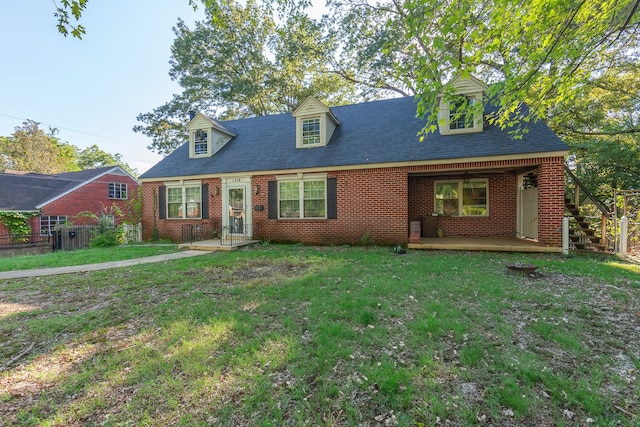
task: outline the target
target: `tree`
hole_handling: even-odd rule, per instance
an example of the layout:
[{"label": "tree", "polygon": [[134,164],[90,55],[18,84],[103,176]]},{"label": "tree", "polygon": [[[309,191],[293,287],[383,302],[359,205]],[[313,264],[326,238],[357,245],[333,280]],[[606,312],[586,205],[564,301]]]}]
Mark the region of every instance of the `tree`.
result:
[{"label": "tree", "polygon": [[601,196],[608,197],[617,189],[640,189],[640,70],[621,63],[608,69],[606,73],[591,80],[590,85],[580,88],[574,102],[569,105],[558,105],[552,112],[550,124],[563,139],[569,143],[577,166],[576,174],[592,191]]},{"label": "tree", "polygon": [[94,145],[83,150],[66,142],[61,142],[56,135],[57,129],[50,129],[48,134],[39,127],[39,123],[32,120],[26,120],[21,127],[17,127],[11,137],[0,137],[0,170],[11,169],[28,172],[47,174],[53,174],[77,171],[87,169],[119,165],[133,176],[137,176],[137,171],[122,161],[122,155],[118,153],[114,155],[105,152]]},{"label": "tree", "polygon": [[[590,2],[570,0],[533,0],[525,2],[507,2],[500,0],[394,0],[374,3],[358,0],[331,2],[333,16],[339,16],[337,32],[347,54],[342,60],[343,70],[387,70],[387,75],[395,88],[400,87],[399,82],[418,96],[418,114],[426,116],[432,125],[426,130],[434,130],[437,117],[436,97],[443,92],[445,83],[456,74],[472,74],[493,85],[488,99],[500,109],[489,121],[505,128],[518,124],[520,133],[525,131],[528,120],[547,118],[553,108],[560,103],[569,104],[577,98],[576,89],[590,84],[592,78],[606,71],[610,57],[620,56],[637,67],[637,38],[640,0]],[[365,34],[366,42],[356,37]],[[356,77],[363,71],[352,71]]]},{"label": "tree", "polygon": [[95,144],[82,150],[77,149],[76,154],[76,164],[79,170],[91,169],[109,166],[114,166],[118,165],[133,176],[137,176],[138,174],[137,170],[133,168],[126,163],[122,161],[122,155],[118,153],[112,155],[102,150]]},{"label": "tree", "polygon": [[310,94],[334,105],[346,103],[362,98],[358,96],[352,83],[345,80],[331,70],[329,58],[334,51],[333,40],[324,36],[321,24],[309,18],[296,7],[281,10],[282,16],[278,21],[268,4],[259,4],[253,0],[248,0],[244,6],[232,1],[208,1],[207,18],[191,29],[180,20],[174,30],[176,37],[172,49],[170,77],[180,84],[184,90],[170,101],[148,113],[138,115],[138,121],[143,123],[133,129],[152,138],[151,149],[160,153],[170,152],[185,141],[184,130],[189,110],[199,110],[215,117],[226,119],[289,112]]},{"label": "tree", "polygon": [[0,141],[1,169],[13,169],[23,171],[47,174],[52,174],[74,170],[78,170],[74,162],[75,158],[75,151],[73,146],[59,141],[54,130],[50,130],[49,134],[39,128],[39,123],[32,120],[26,120],[21,127],[16,127],[14,134],[10,137],[3,137]]}]

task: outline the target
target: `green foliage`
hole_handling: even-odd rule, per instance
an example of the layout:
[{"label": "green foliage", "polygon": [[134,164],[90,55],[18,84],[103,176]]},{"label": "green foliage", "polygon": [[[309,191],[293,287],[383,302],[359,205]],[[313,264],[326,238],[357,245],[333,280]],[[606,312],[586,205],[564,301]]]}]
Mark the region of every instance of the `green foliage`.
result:
[{"label": "green foliage", "polygon": [[55,15],[58,19],[57,30],[66,37],[70,33],[74,38],[82,39],[82,37],[86,32],[85,28],[78,23],[82,14],[86,8],[88,0],[60,0],[61,6],[56,5],[56,11]]},{"label": "green foliage", "polygon": [[592,84],[578,89],[579,95],[574,103],[559,105],[554,111],[550,124],[568,143],[575,158],[576,175],[593,192],[603,198],[610,198],[615,190],[623,190],[640,188],[640,71],[623,62],[602,75],[592,80]]},{"label": "green foliage", "polygon": [[[90,247],[109,247],[119,245],[125,243],[125,237],[124,228],[121,222],[126,218],[126,214],[115,202],[110,206],[103,206],[98,214],[89,211],[85,211],[78,214],[79,217],[87,217],[92,219],[97,223],[98,227],[92,231],[92,237],[90,243]],[[116,222],[121,224],[115,225]]]},{"label": "green foliage", "polygon": [[360,238],[360,244],[363,246],[373,246],[375,243],[373,235],[371,231],[367,230]]},{"label": "green foliage", "polygon": [[17,243],[22,243],[28,240],[32,230],[30,223],[30,219],[40,214],[37,212],[12,212],[0,211],[0,220],[5,226],[9,232],[12,240]]},{"label": "green foliage", "polygon": [[244,4],[234,1],[206,1],[206,19],[190,28],[181,20],[174,29],[177,38],[173,42],[170,76],[182,86],[183,92],[150,113],[140,114],[137,118],[141,124],[134,127],[134,131],[143,133],[153,140],[150,148],[161,154],[170,152],[186,141],[185,128],[190,110],[202,111],[212,117],[227,119],[290,112],[310,94],[333,105],[344,104],[358,98],[351,83],[331,71],[332,55],[335,45],[332,39],[325,36],[322,25],[308,17],[295,6],[281,9],[277,17],[269,2],[250,0]]},{"label": "green foliage", "polygon": [[133,176],[138,176],[138,171],[122,161],[122,155],[118,153],[114,155],[105,152],[94,145],[83,150],[66,142],[61,142],[56,135],[57,129],[50,129],[48,133],[39,128],[39,123],[32,120],[26,120],[21,127],[17,127],[11,137],[0,137],[0,170],[11,169],[20,171],[47,174],[54,174],[66,172],[72,172],[87,169],[119,165]]},{"label": "green foliage", "polygon": [[[501,82],[490,90],[489,98],[500,109],[488,119],[499,126],[526,133],[526,123],[537,118],[546,118],[549,112],[560,103],[571,103],[579,93],[576,89],[589,84],[591,78],[607,70],[612,64],[609,57],[637,64],[637,59],[631,46],[637,45],[637,30],[638,14],[633,1],[575,2],[566,0],[517,2],[461,0],[446,2],[431,0],[408,0],[396,2],[384,2],[373,5],[354,1],[334,4],[334,8],[347,7],[361,11],[359,15],[354,12],[350,15],[358,24],[357,28],[373,27],[374,41],[379,45],[392,76],[405,82],[418,96],[418,114],[429,118],[432,123],[437,121],[436,96],[443,91],[444,85],[455,74],[465,75],[473,74],[487,82]],[[361,48],[356,54],[380,63],[379,55],[366,55]],[[522,101],[528,103],[529,109],[523,109]]]},{"label": "green foliage", "polygon": [[113,155],[104,151],[95,144],[82,150],[76,149],[76,164],[79,170],[93,169],[108,166],[114,166],[118,165],[133,176],[135,177],[139,175],[137,170],[122,161],[122,156],[119,152]]},{"label": "green foliage", "polygon": [[46,174],[53,174],[78,170],[74,163],[75,147],[69,144],[61,142],[55,135],[56,131],[52,129],[47,133],[39,127],[39,123],[32,120],[26,120],[21,127],[16,127],[13,136],[1,139],[0,146],[0,169],[12,169],[27,172],[32,172]]},{"label": "green foliage", "polygon": [[110,247],[119,245],[124,243],[124,233],[122,225],[116,226],[101,223],[100,226],[92,232],[92,237],[90,243],[90,247],[93,248]]}]

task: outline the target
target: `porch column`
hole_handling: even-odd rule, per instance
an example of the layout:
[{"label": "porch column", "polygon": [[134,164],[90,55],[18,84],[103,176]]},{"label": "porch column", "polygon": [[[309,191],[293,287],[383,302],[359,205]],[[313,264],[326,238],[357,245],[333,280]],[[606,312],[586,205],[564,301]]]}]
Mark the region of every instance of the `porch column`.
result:
[{"label": "porch column", "polygon": [[564,202],[564,165],[562,157],[545,158],[542,164],[538,167],[538,187],[539,191],[538,208],[538,243],[548,246],[562,247],[562,221],[565,209]]}]

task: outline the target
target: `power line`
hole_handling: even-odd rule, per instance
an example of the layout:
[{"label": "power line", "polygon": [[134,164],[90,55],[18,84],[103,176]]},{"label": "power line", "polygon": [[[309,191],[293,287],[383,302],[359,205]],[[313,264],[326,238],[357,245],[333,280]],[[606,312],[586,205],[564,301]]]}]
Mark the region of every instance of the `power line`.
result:
[{"label": "power line", "polygon": [[[53,129],[59,129],[82,134],[90,136],[96,137],[118,141],[133,144],[143,144],[145,143],[131,141],[113,137],[106,136],[84,131],[77,130],[69,128],[58,126],[43,122],[36,121],[37,123],[45,125]],[[0,113],[0,117],[1,116],[18,120],[24,122],[30,119],[16,117],[11,115]]]}]

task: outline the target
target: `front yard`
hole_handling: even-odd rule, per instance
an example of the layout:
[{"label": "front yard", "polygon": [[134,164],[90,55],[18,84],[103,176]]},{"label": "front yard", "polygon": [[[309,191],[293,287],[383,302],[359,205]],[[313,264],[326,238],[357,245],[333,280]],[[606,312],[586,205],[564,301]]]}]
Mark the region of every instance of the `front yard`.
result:
[{"label": "front yard", "polygon": [[[118,425],[325,426],[489,425],[632,426],[640,424],[640,267],[611,258],[549,255],[412,251],[398,256],[386,248],[316,247],[270,245],[167,262],[88,273],[3,281],[0,286],[0,424],[28,426]],[[510,271],[506,265],[520,262],[537,266],[539,274],[532,276]]]}]

